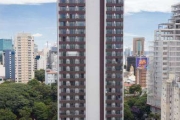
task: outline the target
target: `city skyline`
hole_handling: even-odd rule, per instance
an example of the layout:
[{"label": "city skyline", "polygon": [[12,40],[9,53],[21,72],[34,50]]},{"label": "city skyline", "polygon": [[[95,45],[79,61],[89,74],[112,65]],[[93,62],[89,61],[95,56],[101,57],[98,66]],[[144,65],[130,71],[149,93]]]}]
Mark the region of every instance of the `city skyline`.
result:
[{"label": "city skyline", "polygon": [[[27,32],[33,34],[35,38],[35,43],[39,46],[39,50],[43,49],[46,45],[47,40],[49,42],[49,46],[55,43],[57,40],[56,9],[56,0],[38,0],[34,1],[22,0],[16,3],[12,0],[7,1],[1,0],[0,3],[0,28],[1,26],[0,38],[14,38],[15,35],[20,32]],[[167,22],[166,20],[171,16],[170,11],[170,6],[175,3],[180,2],[180,0],[163,0],[165,1],[160,0],[154,3],[152,2],[156,0],[147,0],[153,4],[154,5],[147,5],[143,0],[138,0],[135,2],[132,0],[126,0],[125,4],[124,29],[124,48],[128,47],[132,47],[132,41],[133,37],[145,37],[146,40],[145,45],[145,50],[147,50],[148,41],[152,41],[154,38],[154,31],[159,23]],[[146,26],[150,29],[145,29]],[[8,28],[11,26],[10,31]],[[142,6],[138,4],[144,4]],[[161,1],[161,6],[160,4]],[[27,25],[28,22],[28,27]]]}]

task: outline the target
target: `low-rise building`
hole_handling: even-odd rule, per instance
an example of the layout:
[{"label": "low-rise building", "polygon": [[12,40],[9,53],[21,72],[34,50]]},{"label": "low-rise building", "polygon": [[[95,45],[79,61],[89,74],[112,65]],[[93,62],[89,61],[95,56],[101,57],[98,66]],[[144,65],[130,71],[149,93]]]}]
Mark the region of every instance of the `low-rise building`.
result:
[{"label": "low-rise building", "polygon": [[5,67],[4,66],[0,64],[0,82],[1,84],[4,80],[5,76]]},{"label": "low-rise building", "polygon": [[58,79],[57,73],[59,72],[55,71],[52,71],[54,70],[47,69],[45,72],[45,84],[47,85],[51,85],[52,83],[56,83]]}]

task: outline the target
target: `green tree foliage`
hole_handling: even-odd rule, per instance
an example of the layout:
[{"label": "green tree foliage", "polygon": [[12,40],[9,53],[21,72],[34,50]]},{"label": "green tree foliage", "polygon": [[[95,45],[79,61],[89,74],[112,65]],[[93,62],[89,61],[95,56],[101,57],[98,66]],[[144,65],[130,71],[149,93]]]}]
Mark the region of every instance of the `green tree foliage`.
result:
[{"label": "green tree foliage", "polygon": [[148,120],[160,120],[160,118],[161,118],[159,114],[155,114],[151,113],[148,115]]},{"label": "green tree foliage", "polygon": [[0,120],[16,120],[17,117],[14,113],[7,109],[0,109]]},{"label": "green tree foliage", "polygon": [[[127,100],[126,102],[128,106],[131,110],[132,115],[133,113],[134,118],[138,119],[139,120],[144,120],[145,115],[149,115],[150,113],[150,106],[146,104],[147,100],[147,95],[145,94],[146,95],[136,97],[132,97]],[[125,113],[125,117],[126,115],[128,113]],[[126,105],[125,108],[126,109],[127,109]]]},{"label": "green tree foliage", "polygon": [[132,85],[129,89],[129,93],[131,94],[140,93],[142,92],[142,89],[140,85],[137,85],[136,84]]},{"label": "green tree foliage", "polygon": [[28,82],[28,85],[32,87],[38,87],[40,84],[38,80],[34,79],[32,79],[32,80]]},{"label": "green tree foliage", "polygon": [[35,73],[35,79],[37,79],[37,80],[42,82],[42,84],[45,80],[45,70],[41,69],[42,70],[36,70]]},{"label": "green tree foliage", "polygon": [[36,119],[39,120],[47,120],[49,115],[48,114],[48,107],[42,102],[35,102],[34,106],[33,111],[34,114]]},{"label": "green tree foliage", "polygon": [[[57,86],[56,85],[50,86],[48,86],[36,80],[33,80],[28,83],[29,84],[9,83],[1,84],[0,87],[0,120],[16,120],[16,116],[17,118],[17,120],[30,120],[34,119],[39,120],[54,120],[57,116],[56,117],[57,111],[57,92],[54,91],[57,90]],[[13,117],[10,119],[4,119],[6,114],[10,114],[7,116],[11,116]],[[14,114],[15,116],[14,118],[13,116]],[[9,111],[6,110],[8,109]]]},{"label": "green tree foliage", "polygon": [[134,118],[130,108],[127,103],[124,103],[124,120],[134,120]]}]

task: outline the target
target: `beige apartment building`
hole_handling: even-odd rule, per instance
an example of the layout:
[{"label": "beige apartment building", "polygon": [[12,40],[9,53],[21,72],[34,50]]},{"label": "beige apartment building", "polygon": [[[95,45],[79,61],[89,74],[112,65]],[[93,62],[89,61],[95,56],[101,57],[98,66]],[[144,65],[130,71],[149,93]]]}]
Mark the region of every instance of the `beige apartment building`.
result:
[{"label": "beige apartment building", "polygon": [[34,78],[34,40],[33,36],[29,33],[19,33],[15,36],[14,47],[16,53],[15,56],[15,82],[22,83],[26,83],[30,80]]},{"label": "beige apartment building", "polygon": [[161,104],[161,120],[179,120],[180,118],[180,79],[179,75],[170,74],[169,77],[169,79],[167,81],[163,82],[162,87]]}]

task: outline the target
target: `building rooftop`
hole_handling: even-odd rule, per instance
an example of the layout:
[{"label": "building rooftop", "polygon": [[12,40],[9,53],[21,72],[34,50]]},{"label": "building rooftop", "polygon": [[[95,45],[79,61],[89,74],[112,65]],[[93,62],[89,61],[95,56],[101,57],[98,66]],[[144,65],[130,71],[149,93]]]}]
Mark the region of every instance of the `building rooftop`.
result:
[{"label": "building rooftop", "polygon": [[57,71],[53,71],[53,70],[48,69],[47,68],[46,73],[51,74],[57,74],[58,72]]}]

